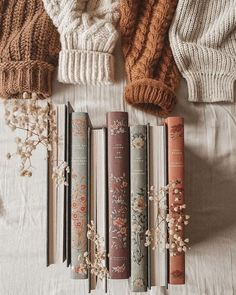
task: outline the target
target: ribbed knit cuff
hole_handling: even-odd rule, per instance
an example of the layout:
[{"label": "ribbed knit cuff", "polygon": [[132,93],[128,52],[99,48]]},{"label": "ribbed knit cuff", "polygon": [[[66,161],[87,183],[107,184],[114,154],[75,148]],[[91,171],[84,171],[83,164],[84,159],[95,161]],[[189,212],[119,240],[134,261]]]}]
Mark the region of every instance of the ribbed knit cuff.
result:
[{"label": "ribbed knit cuff", "polygon": [[51,96],[52,90],[52,82],[53,76],[54,66],[44,62],[31,60],[32,61],[16,62],[8,62],[0,63],[0,97],[7,98],[22,98],[22,93],[26,92],[30,93],[35,92],[42,98],[46,98]]},{"label": "ribbed knit cuff", "polygon": [[131,83],[126,86],[124,96],[127,102],[137,108],[152,114],[157,115],[164,117],[168,115],[172,110],[176,103],[176,97],[174,92],[167,86],[163,82],[151,79],[141,79]]},{"label": "ribbed knit cuff", "polygon": [[235,76],[226,75],[214,73],[206,73],[190,72],[184,71],[183,75],[187,82],[188,88],[188,100],[192,102],[234,102],[234,88]]},{"label": "ribbed knit cuff", "polygon": [[188,43],[176,37],[177,34],[173,26],[170,31],[170,41],[175,60],[180,71],[187,82],[188,88],[188,100],[194,102],[234,102],[234,82],[236,79],[236,57],[228,49],[228,53],[220,48],[211,48],[200,44]]},{"label": "ribbed knit cuff", "polygon": [[114,58],[112,54],[95,51],[66,50],[62,50],[59,55],[59,59],[58,80],[63,83],[76,84],[89,84],[94,85],[101,84],[108,85],[114,83]]}]

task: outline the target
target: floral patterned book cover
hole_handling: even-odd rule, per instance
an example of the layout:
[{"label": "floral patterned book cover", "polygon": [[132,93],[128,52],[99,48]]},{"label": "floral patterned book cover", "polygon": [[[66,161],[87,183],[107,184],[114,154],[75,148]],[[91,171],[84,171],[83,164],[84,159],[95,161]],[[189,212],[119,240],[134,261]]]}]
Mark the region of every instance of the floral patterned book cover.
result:
[{"label": "floral patterned book cover", "polygon": [[109,216],[109,275],[111,279],[128,279],[130,275],[130,234],[129,230],[130,206],[129,162],[130,164],[129,142],[128,113],[124,112],[109,112],[107,115],[108,141],[108,202],[109,208],[108,212]]},{"label": "floral patterned book cover", "polygon": [[[178,188],[169,191],[169,215],[174,219],[178,216],[178,212],[177,208],[184,204],[184,122],[183,118],[179,117],[169,117],[166,121],[167,125],[168,143],[168,179],[169,183],[174,181],[178,181]],[[169,255],[169,284],[185,284],[185,252],[180,249],[181,251],[174,252],[172,248],[173,255]],[[176,234],[184,240],[184,223],[183,221],[181,227],[179,224]],[[175,190],[181,191],[181,194],[178,193],[178,197],[176,197]],[[171,248],[172,244],[170,240]]]},{"label": "floral patterned book cover", "polygon": [[71,269],[72,267],[71,276],[75,279],[87,279],[88,274],[81,265],[83,265],[84,259],[84,253],[88,251],[87,231],[88,215],[88,175],[89,163],[88,165],[89,157],[89,118],[87,113],[77,112],[72,113],[72,137],[71,160]]},{"label": "floral patterned book cover", "polygon": [[131,195],[131,266],[130,289],[134,292],[145,292],[147,289],[147,248],[145,245],[145,235],[147,228],[147,205],[148,201],[147,188],[147,127],[144,125],[130,127],[130,171],[131,179],[130,177]]}]

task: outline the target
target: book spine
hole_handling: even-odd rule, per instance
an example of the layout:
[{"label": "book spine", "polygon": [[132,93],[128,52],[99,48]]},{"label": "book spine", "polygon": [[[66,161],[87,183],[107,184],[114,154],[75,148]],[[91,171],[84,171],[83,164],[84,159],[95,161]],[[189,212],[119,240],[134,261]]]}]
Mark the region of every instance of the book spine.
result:
[{"label": "book spine", "polygon": [[130,194],[129,189],[129,137],[128,118],[128,114],[124,112],[112,112],[107,114],[108,140],[108,174],[109,224],[109,276],[113,279],[125,279],[129,278],[130,272],[130,262],[129,221],[130,212],[129,211],[129,198]]},{"label": "book spine", "polygon": [[131,291],[136,292],[145,292],[147,289],[147,249],[145,246],[145,235],[147,228],[147,205],[148,201],[147,188],[147,130],[146,126],[134,126],[130,128],[130,167],[131,205],[131,277],[130,281]]},{"label": "book spine", "polygon": [[[57,239],[56,244],[57,242],[57,261],[64,262],[64,255],[65,251],[64,246],[64,226],[65,222],[64,221],[64,214],[65,192],[65,187],[63,183],[60,183],[57,187],[57,200],[56,209],[57,213],[56,218],[56,227],[57,231],[56,233]],[[57,120],[58,132],[58,141],[57,145],[58,151],[58,166],[62,165],[65,161],[65,116],[66,112],[65,105],[58,105],[58,115]]]},{"label": "book spine", "polygon": [[[57,166],[57,151],[58,153],[57,146],[57,142],[53,142],[52,149],[53,150],[48,153],[48,193],[47,222],[48,220],[47,227],[47,236],[48,240],[47,247],[47,263],[48,267],[49,265],[57,263],[56,250],[56,212],[57,190],[55,181],[52,179],[53,169],[54,166]],[[53,106],[53,110],[55,113],[55,120],[57,123],[57,118],[58,114],[56,106]],[[50,131],[50,124],[48,127]]]},{"label": "book spine", "polygon": [[[178,181],[178,190],[181,190],[182,193],[180,198],[176,201],[176,197],[173,190],[170,188],[169,195],[169,215],[174,217],[175,213],[174,214],[173,206],[180,205],[184,205],[184,122],[183,118],[179,117],[169,117],[167,120],[168,147],[168,178],[169,184],[173,182]],[[185,284],[185,253],[176,251],[174,255],[169,255],[169,284]],[[178,232],[178,234],[183,238],[184,236],[184,224]]]},{"label": "book spine", "polygon": [[[97,170],[97,137],[97,130],[91,130],[91,139],[90,160],[90,183],[89,204],[89,219],[88,221],[89,225],[92,221],[97,232]],[[96,288],[97,280],[96,275],[90,271],[89,272],[89,291],[97,289]],[[95,263],[95,245],[94,241],[88,241],[89,247],[89,255],[91,263]]]},{"label": "book spine", "polygon": [[[148,123],[147,126],[147,186],[149,192],[150,186],[150,148],[150,123]],[[147,260],[147,266],[148,270],[147,272],[148,280],[147,285],[149,290],[151,290],[151,247],[148,247]],[[150,222],[150,217],[149,219],[151,208],[149,200],[148,199],[147,206],[147,218],[148,216],[147,225],[148,229],[149,229],[151,225]]]},{"label": "book spine", "polygon": [[66,126],[66,161],[68,165],[70,168],[70,173],[66,173],[66,181],[68,184],[66,187],[66,203],[65,210],[66,210],[65,214],[66,218],[65,222],[66,232],[66,261],[67,267],[69,267],[71,263],[71,139],[72,135],[71,130],[72,125],[71,120],[73,109],[68,101],[67,105]]},{"label": "book spine", "polygon": [[[106,219],[107,215],[107,189],[106,185],[107,183],[107,179],[106,154],[107,156],[106,149],[106,129],[105,128],[98,130],[97,137],[97,194],[97,232],[102,240],[102,247],[106,254],[107,252],[107,223]],[[98,285],[100,282],[101,289],[105,292],[107,292],[107,279],[106,276],[103,280],[98,280]],[[103,267],[107,267],[107,259],[105,258],[103,262]]]},{"label": "book spine", "polygon": [[165,193],[160,191],[166,186],[166,151],[165,126],[150,126],[149,146],[150,147],[149,158],[149,188],[151,200],[149,202],[149,230],[152,237],[151,243],[149,247],[150,249],[150,274],[151,286],[166,286],[167,276],[167,264],[166,239],[167,235],[166,226],[166,200],[167,198]]},{"label": "book spine", "polygon": [[71,259],[72,271],[71,276],[75,279],[87,279],[88,273],[80,267],[84,262],[84,254],[88,249],[87,235],[88,201],[88,126],[88,115],[85,113],[72,113],[72,140],[71,163],[71,201]]}]

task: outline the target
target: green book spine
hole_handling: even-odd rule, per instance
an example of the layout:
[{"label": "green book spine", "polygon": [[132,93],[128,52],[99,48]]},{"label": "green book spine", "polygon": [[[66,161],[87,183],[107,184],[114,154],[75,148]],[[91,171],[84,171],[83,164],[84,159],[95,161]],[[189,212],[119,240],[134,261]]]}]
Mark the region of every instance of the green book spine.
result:
[{"label": "green book spine", "polygon": [[145,246],[145,233],[147,229],[147,205],[148,201],[147,188],[147,127],[142,125],[138,126],[134,126],[130,127],[130,157],[131,189],[131,260],[131,274],[130,283],[131,291],[136,292],[145,292],[147,289],[147,249]]}]

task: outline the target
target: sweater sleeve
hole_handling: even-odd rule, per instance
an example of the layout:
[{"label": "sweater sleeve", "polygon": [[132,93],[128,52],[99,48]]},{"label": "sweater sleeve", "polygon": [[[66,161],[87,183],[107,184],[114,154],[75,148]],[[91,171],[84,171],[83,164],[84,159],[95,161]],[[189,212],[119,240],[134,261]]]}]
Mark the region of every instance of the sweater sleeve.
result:
[{"label": "sweater sleeve", "polygon": [[113,83],[114,79],[114,59],[113,52],[119,36],[116,27],[117,22],[119,18],[119,8],[117,0],[102,0],[98,1],[94,0],[44,0],[45,7],[48,13],[57,27],[60,34],[61,48],[59,59],[58,80],[63,83],[76,84],[90,84],[94,85],[101,84],[105,85]]},{"label": "sweater sleeve", "polygon": [[235,44],[236,36],[236,0],[222,0],[216,1],[212,0],[206,1],[180,0],[176,12],[169,34],[171,47],[178,67],[184,78],[186,79],[188,87],[188,100],[194,102],[216,102],[225,101],[232,102],[234,99],[234,84],[236,77],[236,48]]},{"label": "sweater sleeve", "polygon": [[52,84],[54,72],[56,68],[58,60],[58,55],[60,48],[59,35],[51,20],[44,9],[42,1],[34,0],[30,1],[24,0],[21,1],[13,0],[7,1],[0,1],[0,25],[1,29],[0,40],[0,96],[8,98],[21,98],[24,91],[29,93],[36,92],[42,98],[46,98],[52,96]]},{"label": "sweater sleeve", "polygon": [[124,95],[126,102],[137,108],[152,114],[162,116],[167,116],[172,110],[176,102],[176,96],[175,91],[179,81],[179,73],[176,67],[170,47],[168,37],[168,31],[177,5],[177,1],[169,0],[149,0],[145,1],[129,0],[122,0],[120,5],[121,9],[121,15],[120,28],[122,40],[122,45],[128,82],[125,88]]}]

